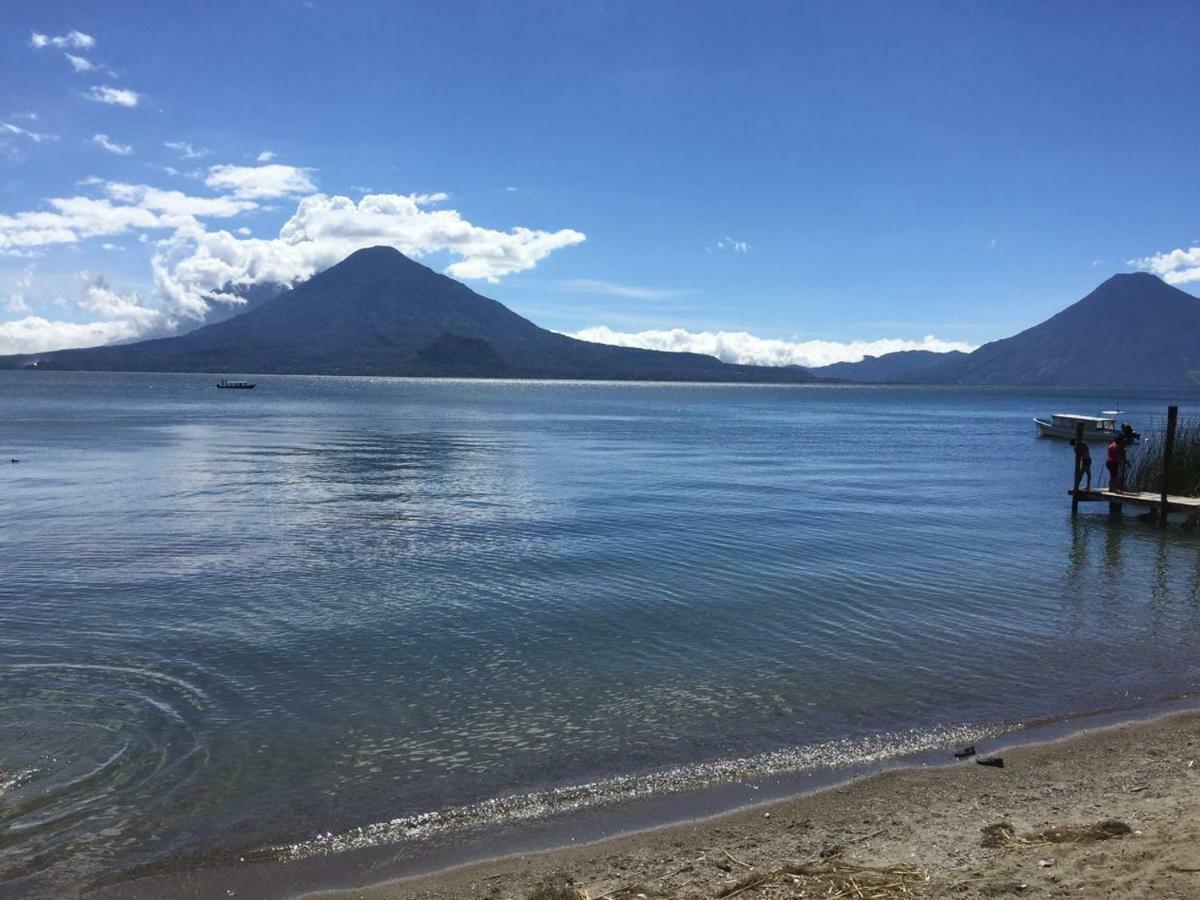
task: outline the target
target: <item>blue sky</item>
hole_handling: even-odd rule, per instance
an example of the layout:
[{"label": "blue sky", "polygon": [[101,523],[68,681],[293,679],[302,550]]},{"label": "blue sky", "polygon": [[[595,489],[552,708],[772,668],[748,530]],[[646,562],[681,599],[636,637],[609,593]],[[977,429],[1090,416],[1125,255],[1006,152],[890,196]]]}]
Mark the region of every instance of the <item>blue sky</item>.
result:
[{"label": "blue sky", "polygon": [[895,346],[979,344],[1039,322],[1115,272],[1145,267],[1194,292],[1200,278],[1196,32],[1200,9],[1195,3],[444,3],[288,1],[246,4],[6,2],[0,46],[0,353],[155,334],[195,325],[221,283],[305,277],[361,243],[391,242],[550,328],[632,343],[705,349],[748,361],[825,362]]}]

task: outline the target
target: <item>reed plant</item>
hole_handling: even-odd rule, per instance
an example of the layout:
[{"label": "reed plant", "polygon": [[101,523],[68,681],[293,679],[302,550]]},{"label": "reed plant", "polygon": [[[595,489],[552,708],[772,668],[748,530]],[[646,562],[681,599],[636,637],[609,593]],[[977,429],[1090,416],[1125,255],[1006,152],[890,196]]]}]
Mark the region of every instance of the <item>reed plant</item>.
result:
[{"label": "reed plant", "polygon": [[[1179,420],[1177,426],[1168,488],[1171,494],[1182,496],[1200,496],[1200,420]],[[1163,484],[1164,456],[1166,433],[1165,424],[1160,424],[1148,433],[1144,433],[1140,445],[1130,451],[1130,463],[1126,481],[1127,490],[1160,493]]]}]

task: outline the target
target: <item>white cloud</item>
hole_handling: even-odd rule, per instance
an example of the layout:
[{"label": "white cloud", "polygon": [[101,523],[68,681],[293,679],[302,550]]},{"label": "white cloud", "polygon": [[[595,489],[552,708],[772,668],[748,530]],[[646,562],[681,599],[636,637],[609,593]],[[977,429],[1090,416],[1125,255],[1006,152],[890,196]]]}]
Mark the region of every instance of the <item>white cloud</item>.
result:
[{"label": "white cloud", "polygon": [[518,188],[514,186],[506,186],[505,191],[508,192],[518,192]]},{"label": "white cloud", "polygon": [[[35,315],[27,315],[22,319],[0,323],[0,354],[35,353],[60,349],[95,346],[168,333],[175,328],[177,321],[170,310],[144,306],[138,293],[122,294],[114,290],[104,277],[82,273],[83,290],[75,305],[85,313],[98,317],[95,321],[83,323],[51,320]],[[55,306],[66,307],[72,305],[59,296],[54,302]],[[28,312],[28,308],[13,309],[9,311]]]},{"label": "white cloud", "polygon": [[86,98],[98,102],[111,105],[117,105],[129,108],[136,107],[139,102],[140,96],[136,91],[125,89],[120,89],[107,86],[94,86],[82,96]]},{"label": "white cloud", "polygon": [[1186,249],[1180,248],[1129,261],[1127,265],[1158,275],[1167,283],[1175,285],[1200,281],[1200,246],[1193,246]]},{"label": "white cloud", "polygon": [[192,197],[179,192],[138,185],[90,179],[84,182],[89,185],[101,185],[108,196],[102,199],[80,196],[49,199],[48,204],[53,210],[24,211],[12,215],[0,214],[0,253],[14,253],[27,248],[76,243],[85,238],[114,236],[130,230],[175,229],[194,223],[196,217],[227,218],[256,208],[256,203],[225,197]]},{"label": "white cloud", "polygon": [[86,58],[68,53],[63,54],[69,62],[76,73],[83,73],[93,71],[100,68]]},{"label": "white cloud", "polygon": [[182,158],[191,159],[203,157],[211,152],[206,148],[197,146],[185,141],[163,141],[164,146],[179,153]]},{"label": "white cloud", "polygon": [[243,226],[236,229],[236,233],[241,236],[247,237],[251,235],[252,231],[247,227]]},{"label": "white cloud", "polygon": [[32,131],[8,122],[0,122],[0,134],[9,134],[22,136],[36,143],[52,140],[58,140],[58,136],[53,134],[37,132]]},{"label": "white cloud", "polygon": [[15,290],[8,296],[5,306],[7,312],[17,314],[30,312],[30,308],[25,300],[26,291],[33,285],[33,265],[26,267],[13,286]]},{"label": "white cloud", "polygon": [[270,150],[262,150],[256,157],[256,161],[263,163],[268,163],[275,159],[276,153]]},{"label": "white cloud", "polygon": [[714,246],[706,247],[706,252],[711,254],[715,249],[724,252],[731,252],[737,254],[745,254],[751,249],[751,245],[744,241],[736,240],[727,236],[717,241]]},{"label": "white cloud", "polygon": [[55,211],[28,211],[10,215],[0,214],[0,252],[55,244],[74,243],[88,237],[115,235],[132,228],[158,228],[158,217],[149,211],[127,206],[113,206],[109,201],[83,197],[54,198],[49,202]]},{"label": "white cloud", "polygon": [[98,133],[93,136],[92,141],[107,151],[116,155],[127,156],[133,154],[133,146],[126,144],[122,144],[112,141],[106,134]]},{"label": "white cloud", "polygon": [[595,326],[570,334],[578,339],[620,346],[703,354],[713,356],[725,362],[769,366],[794,365],[816,367],[839,362],[856,362],[868,355],[874,356],[905,350],[926,350],[936,352],[956,350],[968,352],[975,348],[967,343],[941,340],[931,335],[918,340],[894,339],[842,342],[817,340],[791,341],[761,338],[746,332],[690,332],[683,329],[655,330],[630,333],[614,331],[606,326]]},{"label": "white cloud", "polygon": [[228,197],[194,197],[175,190],[164,190],[148,186],[107,181],[101,183],[107,195],[117,201],[162,214],[158,227],[177,227],[187,224],[192,217],[228,218],[257,208],[257,204],[251,201],[239,200]]},{"label": "white cloud", "polygon": [[219,165],[211,167],[204,184],[214,189],[231,191],[235,197],[247,199],[275,198],[315,192],[316,188],[310,176],[311,169],[301,168],[278,164],[270,164],[256,167],[247,166]]},{"label": "white cloud", "polygon": [[625,299],[644,300],[664,300],[677,298],[689,295],[691,291],[676,289],[666,289],[622,284],[609,281],[585,278],[564,279],[557,282],[558,287],[572,293],[613,296]]},{"label": "white cloud", "polygon": [[151,326],[161,323],[162,313],[158,310],[145,307],[139,294],[133,293],[124,295],[112,290],[107,280],[102,275],[92,278],[84,273],[86,284],[83,296],[79,303],[81,308],[106,320],[129,322],[136,326],[139,334]]},{"label": "white cloud", "polygon": [[82,323],[48,320],[40,316],[31,315],[21,319],[0,323],[0,355],[43,352],[60,349],[97,346],[137,338],[141,332],[138,323],[127,320],[100,321]]},{"label": "white cloud", "polygon": [[445,250],[461,258],[445,270],[456,278],[497,280],[506,275],[531,268],[556,249],[583,242],[585,235],[569,228],[551,232],[519,227],[506,232],[470,224],[455,210],[429,210],[421,207],[444,195],[368,195],[357,203],[347,197],[316,194],[302,199],[275,239],[239,238],[226,231],[209,232],[197,225],[180,230],[162,245],[152,264],[160,292],[178,309],[202,309],[207,299],[229,284],[241,286],[264,282],[293,284],[329,267],[360,248],[378,245],[391,246],[412,257]]},{"label": "white cloud", "polygon": [[35,32],[31,33],[30,44],[34,49],[40,49],[49,46],[59,49],[71,48],[78,49],[89,49],[95,46],[96,42],[94,37],[76,30],[71,30],[66,35],[52,36]]}]

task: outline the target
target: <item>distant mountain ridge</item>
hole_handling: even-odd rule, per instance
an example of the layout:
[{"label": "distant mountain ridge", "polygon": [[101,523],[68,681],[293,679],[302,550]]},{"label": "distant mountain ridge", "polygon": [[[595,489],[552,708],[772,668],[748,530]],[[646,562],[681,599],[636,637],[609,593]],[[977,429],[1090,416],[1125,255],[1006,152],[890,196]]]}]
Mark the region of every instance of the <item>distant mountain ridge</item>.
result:
[{"label": "distant mountain ridge", "polygon": [[811,369],[814,374],[824,377],[878,383],[919,380],[922,376],[951,361],[959,361],[966,358],[967,354],[961,351],[938,352],[923,350],[909,350],[874,356],[867,356],[857,362],[841,362]]},{"label": "distant mountain ridge", "polygon": [[1148,273],[1115,274],[1080,300],[1045,321],[1014,336],[985,344],[969,354],[947,354],[927,367],[914,365],[901,354],[890,354],[856,363],[822,367],[812,371],[818,376],[860,381],[889,381],[898,383],[1067,387],[1164,388],[1200,387],[1200,300]]},{"label": "distant mountain ridge", "polygon": [[363,249],[284,294],[260,302],[238,315],[178,336],[122,345],[0,357],[0,368],[36,368],[109,371],[165,371],[465,377],[552,378],[798,383],[815,380],[805,369],[730,365],[706,355],[625,348],[582,341],[543,329],[496,302],[386,246]]}]

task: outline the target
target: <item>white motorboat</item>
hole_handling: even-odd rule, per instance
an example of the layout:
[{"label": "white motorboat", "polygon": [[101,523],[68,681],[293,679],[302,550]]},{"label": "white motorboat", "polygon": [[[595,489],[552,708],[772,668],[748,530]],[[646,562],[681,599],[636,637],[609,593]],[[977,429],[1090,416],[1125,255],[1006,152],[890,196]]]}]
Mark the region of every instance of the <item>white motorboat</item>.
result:
[{"label": "white motorboat", "polygon": [[1076,438],[1078,424],[1083,423],[1083,440],[1109,442],[1121,435],[1131,436],[1133,441],[1137,441],[1139,436],[1137,432],[1123,430],[1128,426],[1117,427],[1116,419],[1105,415],[1095,416],[1061,413],[1054,413],[1048,421],[1038,418],[1034,418],[1039,436],[1066,439]]}]

